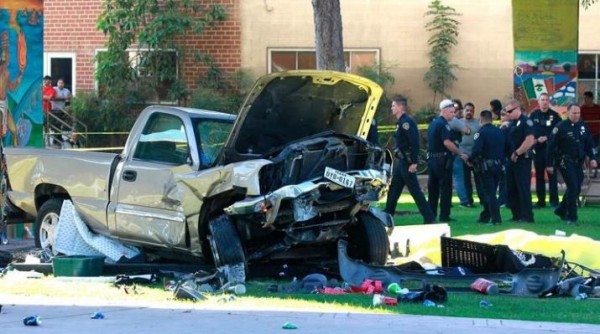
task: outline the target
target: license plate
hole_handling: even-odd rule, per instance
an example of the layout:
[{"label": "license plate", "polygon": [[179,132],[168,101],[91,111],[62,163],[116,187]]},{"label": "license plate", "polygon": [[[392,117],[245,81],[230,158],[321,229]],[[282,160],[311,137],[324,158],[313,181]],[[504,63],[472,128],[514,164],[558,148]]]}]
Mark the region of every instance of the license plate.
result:
[{"label": "license plate", "polygon": [[355,184],[356,178],[348,174],[329,167],[325,167],[324,177],[327,179],[341,186],[349,188],[353,188]]}]

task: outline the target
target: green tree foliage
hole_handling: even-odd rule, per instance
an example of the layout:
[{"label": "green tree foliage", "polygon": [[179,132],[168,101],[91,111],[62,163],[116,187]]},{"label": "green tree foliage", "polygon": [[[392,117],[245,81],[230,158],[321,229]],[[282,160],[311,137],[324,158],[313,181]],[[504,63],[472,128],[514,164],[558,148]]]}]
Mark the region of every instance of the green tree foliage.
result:
[{"label": "green tree foliage", "polygon": [[443,5],[440,0],[434,0],[428,5],[429,10],[425,14],[426,17],[430,17],[430,21],[426,23],[425,27],[431,34],[428,43],[430,50],[428,54],[430,67],[423,78],[433,92],[433,103],[435,103],[438,94],[446,96],[448,90],[457,79],[453,71],[459,67],[451,62],[450,57],[452,47],[458,44],[458,38],[459,32],[458,28],[460,23],[454,18],[461,15],[454,10],[454,8]]},{"label": "green tree foliage", "polygon": [[[226,19],[228,14],[222,5],[211,3],[203,6],[202,1],[184,0],[103,0],[103,10],[97,21],[97,28],[108,36],[106,46],[109,51],[101,53],[97,60],[98,64],[96,77],[101,86],[102,95],[108,98],[125,101],[130,94],[130,87],[143,87],[158,92],[164,82],[170,82],[169,97],[177,99],[183,98],[187,91],[184,83],[178,81],[171,59],[165,51],[176,50],[180,57],[185,51],[176,40],[190,33],[202,34],[206,28]],[[134,47],[144,50],[137,53],[138,59],[131,59],[127,50]],[[150,80],[137,80],[141,69],[152,74]]]}]

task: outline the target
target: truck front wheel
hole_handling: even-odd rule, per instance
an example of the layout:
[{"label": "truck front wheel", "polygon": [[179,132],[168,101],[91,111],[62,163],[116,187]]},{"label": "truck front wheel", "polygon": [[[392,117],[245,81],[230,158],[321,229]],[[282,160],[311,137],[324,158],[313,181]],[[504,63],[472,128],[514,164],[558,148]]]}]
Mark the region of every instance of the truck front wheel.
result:
[{"label": "truck front wheel", "polygon": [[365,212],[358,213],[356,224],[348,227],[348,255],[352,258],[363,261],[368,264],[385,265],[389,250],[389,239],[383,223],[375,217]]},{"label": "truck front wheel", "polygon": [[52,249],[55,243],[55,231],[59,220],[60,212],[62,207],[63,199],[54,198],[43,203],[37,215],[34,227],[35,237],[35,243],[36,247],[44,249]]},{"label": "truck front wheel", "polygon": [[232,265],[245,262],[245,256],[240,237],[233,223],[227,215],[223,214],[210,221],[208,226],[210,234],[208,238],[211,248],[215,266],[219,267],[225,265]]}]

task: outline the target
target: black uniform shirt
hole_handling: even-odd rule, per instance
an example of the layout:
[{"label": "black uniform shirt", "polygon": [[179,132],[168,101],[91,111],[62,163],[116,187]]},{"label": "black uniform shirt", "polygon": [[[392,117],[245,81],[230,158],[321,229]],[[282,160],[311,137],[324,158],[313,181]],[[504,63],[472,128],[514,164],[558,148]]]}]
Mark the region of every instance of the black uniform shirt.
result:
[{"label": "black uniform shirt", "polygon": [[[540,108],[531,113],[530,118],[533,122],[534,128],[534,134],[535,138],[543,136],[550,137],[552,130],[557,124],[561,122],[561,117],[555,110],[549,109],[544,113]],[[545,145],[546,142],[542,143],[538,143],[538,145]]]},{"label": "black uniform shirt", "polygon": [[586,127],[584,122],[581,120],[575,124],[569,119],[566,120],[562,121],[552,130],[552,133],[549,139],[547,152],[549,161],[557,162],[559,159],[564,158],[582,161],[585,155],[595,159],[595,155],[592,138]]},{"label": "black uniform shirt", "polygon": [[519,148],[527,136],[534,134],[533,126],[533,122],[526,115],[522,114],[518,119],[511,121],[510,127],[508,131],[508,138],[510,146],[510,151],[507,152],[507,156],[508,156],[517,149]]},{"label": "black uniform shirt", "polygon": [[489,123],[482,126],[478,132],[474,136],[474,144],[471,156],[469,157],[469,161],[472,162],[479,160],[498,160],[502,161],[506,157],[508,146],[504,132],[490,123]]},{"label": "black uniform shirt", "polygon": [[419,146],[419,135],[418,128],[416,123],[411,117],[406,114],[404,114],[398,119],[396,127],[396,131],[394,135],[396,146],[398,150],[406,154],[407,153],[413,163],[418,162]]},{"label": "black uniform shirt", "polygon": [[433,120],[428,129],[427,137],[428,139],[428,153],[448,153],[450,152],[443,144],[446,139],[451,140],[451,130],[449,125],[445,118],[438,116]]}]

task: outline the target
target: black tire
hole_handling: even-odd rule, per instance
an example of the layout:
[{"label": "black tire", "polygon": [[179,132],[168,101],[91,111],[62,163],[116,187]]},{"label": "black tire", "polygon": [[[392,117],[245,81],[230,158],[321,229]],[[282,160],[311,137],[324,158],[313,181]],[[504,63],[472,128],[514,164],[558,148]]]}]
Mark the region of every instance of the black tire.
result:
[{"label": "black tire", "polygon": [[240,263],[245,263],[245,256],[243,247],[238,233],[233,223],[227,215],[221,215],[210,221],[208,224],[210,234],[209,239],[210,244],[215,266],[232,265]]},{"label": "black tire", "polygon": [[34,226],[35,240],[35,245],[39,248],[52,250],[55,240],[54,232],[56,228],[61,209],[64,199],[60,198],[52,198],[42,204],[38,212]]},{"label": "black tire", "polygon": [[358,213],[356,224],[352,225],[348,229],[348,254],[351,258],[364,261],[365,263],[379,265],[386,265],[389,249],[389,239],[383,223],[375,217],[367,213]]},{"label": "black tire", "polygon": [[427,174],[428,170],[427,161],[427,151],[424,149],[420,149],[418,159],[417,169],[416,174],[421,175]]}]

